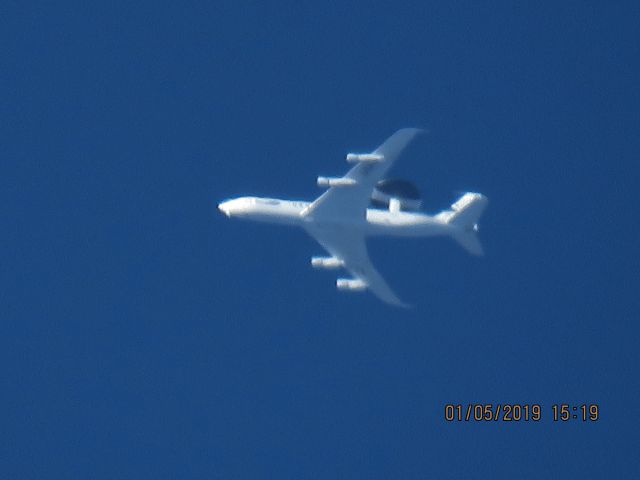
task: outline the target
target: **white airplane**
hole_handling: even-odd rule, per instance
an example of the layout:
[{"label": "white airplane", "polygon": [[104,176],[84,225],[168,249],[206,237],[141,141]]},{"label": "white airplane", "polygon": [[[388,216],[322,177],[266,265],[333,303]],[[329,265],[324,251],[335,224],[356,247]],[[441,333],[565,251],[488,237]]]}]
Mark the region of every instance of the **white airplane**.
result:
[{"label": "white airplane", "polygon": [[[344,177],[334,178],[318,177],[317,184],[329,189],[312,202],[283,200],[270,198],[242,197],[224,201],[217,206],[226,216],[301,227],[332,256],[310,258],[313,268],[335,269],[343,267],[352,274],[352,278],[339,278],[336,283],[338,290],[357,291],[369,290],[386,303],[397,306],[409,307],[398,298],[372,264],[368,256],[365,240],[366,236],[383,235],[417,237],[449,235],[471,254],[482,255],[482,248],[477,236],[478,227],[477,222],[488,202],[486,197],[478,193],[465,193],[449,209],[432,216],[419,212],[420,203],[416,188],[404,180],[383,180],[384,176],[404,149],[423,130],[408,127],[397,131],[372,153],[347,154],[346,161],[355,165]],[[368,208],[372,205],[385,208]]]}]

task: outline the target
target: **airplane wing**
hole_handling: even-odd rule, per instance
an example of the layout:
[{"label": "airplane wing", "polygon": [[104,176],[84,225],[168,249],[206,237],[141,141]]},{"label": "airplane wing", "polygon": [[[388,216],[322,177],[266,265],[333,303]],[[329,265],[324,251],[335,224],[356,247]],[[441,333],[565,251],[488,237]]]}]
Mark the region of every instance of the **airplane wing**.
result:
[{"label": "airplane wing", "polygon": [[378,162],[361,162],[357,164],[346,174],[345,178],[355,180],[354,184],[347,186],[335,186],[330,188],[305,209],[303,215],[318,219],[327,218],[333,220],[345,220],[364,219],[366,215],[366,209],[369,204],[372,192],[377,182],[382,179],[385,174],[408,144],[423,130],[415,128],[406,128],[397,131],[372,153],[384,156],[383,160]]},{"label": "airplane wing", "polygon": [[334,257],[344,261],[344,268],[350,272],[354,278],[363,281],[369,290],[384,302],[392,305],[407,308],[411,306],[401,301],[388,285],[384,279],[374,267],[369,259],[364,236],[357,231],[351,231],[334,227],[313,228],[308,226],[307,232]]}]

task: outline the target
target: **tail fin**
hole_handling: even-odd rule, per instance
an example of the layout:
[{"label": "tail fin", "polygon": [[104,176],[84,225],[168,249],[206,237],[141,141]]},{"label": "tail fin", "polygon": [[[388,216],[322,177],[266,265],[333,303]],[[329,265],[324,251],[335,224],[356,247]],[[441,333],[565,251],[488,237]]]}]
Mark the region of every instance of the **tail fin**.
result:
[{"label": "tail fin", "polygon": [[473,255],[483,255],[483,250],[477,235],[478,227],[477,223],[488,203],[488,199],[480,193],[466,193],[452,205],[446,222],[457,227],[452,234],[453,238],[466,250]]}]

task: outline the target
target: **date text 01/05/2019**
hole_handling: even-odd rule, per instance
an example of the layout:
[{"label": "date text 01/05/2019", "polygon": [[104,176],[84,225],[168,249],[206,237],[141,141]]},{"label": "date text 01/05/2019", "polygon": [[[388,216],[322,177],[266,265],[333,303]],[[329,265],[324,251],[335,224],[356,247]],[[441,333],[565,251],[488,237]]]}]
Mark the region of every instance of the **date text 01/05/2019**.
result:
[{"label": "date text 01/05/2019", "polygon": [[[537,422],[543,419],[543,407],[539,404],[446,404],[444,410],[444,417],[447,422],[460,421],[491,422],[531,421]],[[598,404],[553,404],[550,409],[551,418],[556,422],[567,422],[573,420],[585,422],[596,422],[599,418],[600,409]]]}]

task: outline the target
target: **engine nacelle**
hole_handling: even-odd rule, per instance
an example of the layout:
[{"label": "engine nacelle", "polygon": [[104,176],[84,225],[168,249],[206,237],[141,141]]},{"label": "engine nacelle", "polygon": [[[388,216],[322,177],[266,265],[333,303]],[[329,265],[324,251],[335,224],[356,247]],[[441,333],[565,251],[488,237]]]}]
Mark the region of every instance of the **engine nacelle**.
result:
[{"label": "engine nacelle", "polygon": [[360,279],[347,279],[341,278],[336,280],[336,285],[338,290],[355,291],[364,291],[367,287],[367,283]]},{"label": "engine nacelle", "polygon": [[311,264],[313,268],[336,269],[344,266],[344,261],[335,257],[312,257]]},{"label": "engine nacelle", "polygon": [[356,185],[356,180],[351,178],[339,177],[341,178],[333,177],[325,177],[319,176],[317,179],[317,185],[320,187],[328,187],[347,186]]},{"label": "engine nacelle", "polygon": [[380,162],[384,160],[384,156],[380,154],[370,153],[364,154],[360,154],[350,153],[346,155],[346,161],[350,163],[362,162],[366,162],[373,163]]}]

